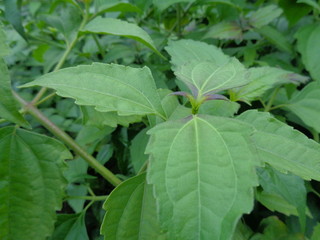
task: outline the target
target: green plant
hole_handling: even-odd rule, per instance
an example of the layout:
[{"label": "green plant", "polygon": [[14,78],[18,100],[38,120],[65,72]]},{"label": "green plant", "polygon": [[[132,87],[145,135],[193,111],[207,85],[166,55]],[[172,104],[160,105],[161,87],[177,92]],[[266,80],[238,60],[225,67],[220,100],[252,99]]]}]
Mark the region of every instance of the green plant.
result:
[{"label": "green plant", "polygon": [[[155,44],[147,32],[135,24],[113,18],[99,17],[107,12],[140,12],[139,8],[129,3],[115,1],[107,4],[97,1],[94,11],[90,1],[66,1],[59,4],[62,15],[44,17],[45,21],[60,31],[51,29],[52,37],[59,46],[35,45],[37,49],[32,57],[42,62],[44,74],[36,73],[35,81],[17,81],[24,84],[11,92],[9,72],[5,61],[0,61],[1,85],[0,110],[3,126],[0,130],[0,202],[4,203],[0,208],[0,237],[4,239],[89,239],[85,224],[88,215],[92,213],[104,239],[274,239],[280,236],[284,239],[316,239],[319,235],[319,225],[316,220],[311,227],[306,223],[312,218],[307,201],[307,192],[318,194],[310,182],[312,180],[320,181],[320,155],[318,113],[319,101],[318,55],[312,49],[320,40],[317,8],[305,0],[304,7],[313,11],[314,18],[307,26],[299,28],[295,33],[296,46],[302,57],[301,61],[287,39],[270,23],[280,17],[283,11],[279,6],[290,3],[281,0],[278,5],[261,6],[265,0],[255,5],[241,1],[237,4],[233,1],[188,1],[184,9],[180,1],[154,1],[157,10],[162,11],[171,6],[175,7],[177,22],[172,25],[167,22],[169,33],[181,38]],[[195,40],[183,39],[184,19],[193,6],[192,14],[198,14],[204,5],[209,13],[211,4],[217,5],[220,17],[229,10],[239,22],[223,17],[223,21],[214,25]],[[253,232],[246,223],[244,215],[253,211],[255,200],[271,211],[294,216],[295,231],[275,216],[263,217],[261,232]],[[256,57],[258,49],[270,43],[287,58],[297,60],[310,74],[314,82],[308,83],[309,78],[302,75],[300,71],[280,63],[281,68],[273,66],[282,61],[273,56]],[[265,38],[253,43],[248,36],[243,48],[236,50],[239,60],[226,54],[217,46],[198,40],[219,38],[221,47],[231,39],[235,42],[247,34],[259,34]],[[119,57],[114,57],[114,64],[102,62],[109,56],[112,60],[112,47],[108,53],[103,49],[110,44],[122,53],[131,43],[111,36],[125,37],[142,43]],[[4,31],[0,29],[0,55],[10,66],[9,48],[6,44]],[[38,30],[33,29],[26,33],[19,23],[7,18],[23,37],[33,39]],[[304,133],[289,126],[292,122],[310,131],[314,139],[309,139]],[[57,217],[55,211],[60,209],[64,200],[74,213],[65,211]],[[96,54],[83,54],[80,50],[92,44]],[[49,48],[53,52],[51,62],[44,61]],[[61,24],[59,17],[68,18],[64,11],[72,13],[65,24]],[[29,89],[36,86],[42,87],[34,97]],[[166,39],[169,34],[158,29],[158,34]],[[136,18],[142,22],[149,18],[147,14]],[[140,53],[140,46],[146,47],[151,50]],[[91,233],[91,239],[99,239],[99,234]],[[166,76],[161,74],[161,65],[165,66]],[[105,184],[100,175],[116,188]],[[27,114],[31,115],[38,123],[33,122]],[[116,168],[110,163],[113,156]],[[22,110],[18,108],[16,100],[21,104]],[[59,141],[47,136],[53,134]],[[105,199],[103,207],[98,203]],[[40,39],[42,43],[52,40]],[[46,93],[53,88],[55,93]],[[42,7],[54,8],[49,4]],[[166,45],[163,52],[160,45]],[[109,168],[120,172],[115,174]],[[293,23],[296,19],[288,17]],[[42,103],[42,110],[37,108]]]}]

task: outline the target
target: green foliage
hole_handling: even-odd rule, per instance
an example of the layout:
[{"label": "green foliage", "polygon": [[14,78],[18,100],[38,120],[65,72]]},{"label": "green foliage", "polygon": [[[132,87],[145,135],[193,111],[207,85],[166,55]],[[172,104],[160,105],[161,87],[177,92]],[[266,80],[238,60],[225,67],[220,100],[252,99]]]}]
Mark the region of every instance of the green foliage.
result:
[{"label": "green foliage", "polygon": [[218,240],[319,239],[320,126],[319,55],[319,3],[314,0],[299,1],[193,0],[125,0],[84,0],[42,1],[26,0],[0,2],[0,238],[5,240],[36,239],[99,240],[103,239]]}]

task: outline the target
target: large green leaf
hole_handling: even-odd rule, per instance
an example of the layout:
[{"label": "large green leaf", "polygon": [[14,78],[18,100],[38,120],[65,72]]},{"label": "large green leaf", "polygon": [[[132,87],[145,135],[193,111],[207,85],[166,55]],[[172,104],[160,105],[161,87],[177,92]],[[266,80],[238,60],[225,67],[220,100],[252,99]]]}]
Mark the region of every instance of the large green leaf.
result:
[{"label": "large green leaf", "polygon": [[161,225],[168,231],[170,240],[181,239],[187,240],[202,239],[210,239],[223,240],[231,238],[237,222],[243,213],[249,213],[253,206],[253,193],[252,188],[258,184],[254,166],[260,164],[254,161],[251,150],[246,139],[252,130],[248,125],[233,119],[206,115],[200,116],[194,115],[187,118],[163,123],[150,130],[151,138],[146,152],[151,154],[148,172],[148,181],[154,185],[156,198],[159,205]]},{"label": "large green leaf", "polygon": [[48,137],[12,127],[7,127],[0,129],[0,196],[0,238],[4,240],[18,240],[22,239],[43,240],[52,233],[56,215],[55,211],[61,208],[62,204],[63,190],[65,184],[65,180],[62,174],[62,170],[64,166],[63,160],[72,156],[68,151],[60,142]]},{"label": "large green leaf", "polygon": [[196,62],[205,61],[212,61],[218,63],[222,65],[227,63],[230,61],[230,57],[224,54],[222,50],[213,45],[209,45],[203,42],[191,40],[180,40],[178,41],[170,41],[168,45],[165,49],[170,54],[171,58],[171,62],[173,65],[173,70],[175,70],[179,67],[188,63],[192,61]]},{"label": "large green leaf", "polygon": [[85,26],[84,31],[86,32],[103,34],[107,34],[126,37],[133,39],[143,44],[155,52],[159,55],[162,56],[160,52],[156,48],[153,41],[146,31],[141,28],[135,24],[124,21],[118,19],[97,17],[91,21]]},{"label": "large green leaf", "polygon": [[248,20],[250,24],[251,25],[256,28],[260,28],[268,24],[281,15],[283,10],[276,5],[270,5],[261,8],[256,11],[252,12],[249,13]]},{"label": "large green leaf", "polygon": [[306,82],[308,78],[295,73],[278,68],[273,67],[267,67],[262,67],[252,68],[248,69],[248,76],[250,83],[240,88],[234,90],[235,95],[233,96],[235,101],[242,100],[240,101],[250,102],[257,99],[258,97],[262,97],[265,92],[273,87],[278,86],[282,84],[288,83],[292,83],[297,85]]},{"label": "large green leaf", "polygon": [[236,58],[232,58],[230,61],[225,64],[220,64],[216,62],[207,61],[203,62],[192,62],[188,64],[183,65],[176,70],[175,73],[179,80],[185,83],[194,94],[201,96],[217,92],[227,89],[243,86],[249,82],[246,69]]},{"label": "large green leaf", "polygon": [[313,179],[320,180],[320,145],[314,141],[308,138],[300,132],[272,117],[269,113],[260,112],[253,110],[244,112],[237,118],[251,125],[256,128],[256,132],[251,136],[252,142],[256,147],[257,151],[257,156],[259,156],[260,160],[269,164],[282,172],[291,172],[307,180]]},{"label": "large green leaf", "polygon": [[319,123],[320,115],[320,83],[314,82],[309,84],[305,87],[299,92],[290,99],[289,104],[285,105],[285,109],[286,109],[293,113],[297,116],[308,126],[320,133],[320,121]]},{"label": "large green leaf", "polygon": [[10,77],[9,74],[6,64],[2,58],[0,56],[0,116],[7,120],[11,121],[22,126],[29,128],[29,124],[28,123],[19,112],[18,109],[18,105],[14,98],[12,94]]},{"label": "large green leaf", "polygon": [[129,179],[118,186],[110,195],[104,204],[104,208],[106,212],[101,228],[101,234],[103,234],[106,240],[141,240],[154,239],[156,240],[165,239],[164,233],[161,233],[157,218],[156,203],[152,191],[152,187],[145,182],[145,174],[142,174]]},{"label": "large green leaf", "polygon": [[76,99],[76,103],[80,105],[95,106],[95,109],[102,112],[118,112],[119,115],[138,115],[155,114],[165,118],[160,99],[152,76],[150,71],[147,67],[141,68],[135,68],[112,64],[93,63],[92,65],[82,65],[75,67],[66,68],[61,70],[47,74],[30,83],[23,86],[26,87],[34,86],[38,85],[55,89],[59,95]]},{"label": "large green leaf", "polygon": [[297,39],[297,47],[302,56],[302,60],[306,68],[309,72],[313,79],[320,81],[320,66],[319,64],[320,60],[320,56],[316,50],[315,52],[315,46],[319,46],[320,44],[320,25],[318,24],[314,24],[312,25],[308,25],[304,27],[299,29],[295,36]]}]

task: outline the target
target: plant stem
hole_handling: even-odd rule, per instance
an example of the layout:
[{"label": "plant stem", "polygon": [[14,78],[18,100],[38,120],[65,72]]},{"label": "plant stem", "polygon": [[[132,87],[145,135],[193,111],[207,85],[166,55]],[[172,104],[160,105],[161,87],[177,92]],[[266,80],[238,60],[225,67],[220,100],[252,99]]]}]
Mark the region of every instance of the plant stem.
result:
[{"label": "plant stem", "polygon": [[35,107],[30,103],[27,102],[23,99],[15,92],[12,93],[18,101],[23,105],[27,112],[31,115],[36,119],[46,128],[54,135],[61,140],[67,145],[76,153],[86,161],[93,168],[112,184],[115,186],[119,185],[122,181],[93,157],[90,155],[80,146],[66,133],[54,124]]},{"label": "plant stem", "polygon": [[275,89],[272,93],[271,97],[264,110],[265,112],[269,112],[270,111],[274,101],[280,89],[279,87]]},{"label": "plant stem", "polygon": [[[68,44],[66,49],[59,61],[53,70],[53,72],[58,70],[62,67],[71,51],[73,49],[79,38],[79,34],[82,29],[86,24],[88,20],[88,16],[89,15],[85,14],[83,19],[78,30],[76,35],[74,39]],[[47,91],[47,88],[43,87],[41,89],[34,98],[31,102],[31,104],[36,105],[37,103]]]},{"label": "plant stem", "polygon": [[87,200],[98,201],[102,201],[107,200],[105,199],[109,196],[107,195],[103,195],[105,196],[68,196],[66,197],[67,201],[69,199],[80,199]]},{"label": "plant stem", "polygon": [[144,170],[145,172],[148,166],[149,161],[148,160],[146,161],[145,162],[139,170],[137,174],[138,175],[144,172]]}]

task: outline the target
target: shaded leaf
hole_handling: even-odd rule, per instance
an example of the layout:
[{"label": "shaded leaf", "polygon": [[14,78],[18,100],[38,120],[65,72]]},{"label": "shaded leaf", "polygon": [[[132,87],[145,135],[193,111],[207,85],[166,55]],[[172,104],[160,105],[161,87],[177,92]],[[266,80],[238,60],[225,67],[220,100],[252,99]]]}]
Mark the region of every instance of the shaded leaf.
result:
[{"label": "shaded leaf", "polygon": [[0,213],[0,239],[25,239],[42,240],[51,235],[53,228],[56,216],[55,212],[62,207],[63,188],[65,187],[65,180],[62,174],[62,170],[64,165],[63,160],[72,156],[65,147],[59,142],[46,136],[33,133],[12,127],[0,128],[0,147],[1,151],[0,158],[0,200],[1,204]]},{"label": "shaded leaf", "polygon": [[117,127],[117,125],[121,125],[127,127],[132,123],[139,122],[141,121],[141,116],[137,115],[124,116],[120,116],[115,112],[102,112],[96,111],[93,107],[87,106],[81,106],[81,110],[83,117],[83,124],[88,125],[94,126],[98,128],[103,128],[104,126]]},{"label": "shaded leaf", "polygon": [[281,15],[283,11],[276,5],[271,5],[260,8],[256,11],[249,13],[248,20],[250,25],[251,25],[256,28],[260,28],[268,24]]},{"label": "shaded leaf", "polygon": [[297,39],[297,48],[300,53],[301,53],[302,57],[302,61],[309,72],[313,79],[320,81],[320,65],[318,64],[320,61],[320,56],[317,51],[314,50],[314,47],[320,45],[320,25],[318,24],[314,24],[312,25],[307,25],[299,29],[295,36]]},{"label": "shaded leaf", "polygon": [[254,30],[259,33],[263,36],[270,42],[275,45],[278,49],[289,53],[293,53],[292,45],[290,43],[287,39],[285,35],[281,32],[275,28],[270,26],[264,26],[262,27]]},{"label": "shaded leaf", "polygon": [[295,94],[290,100],[288,104],[286,104],[285,109],[286,109],[293,113],[297,116],[308,126],[320,133],[320,121],[319,123],[320,115],[320,83],[314,82],[309,84],[300,91]]},{"label": "shaded leaf", "polygon": [[250,102],[257,99],[257,98],[262,97],[264,93],[268,90],[279,85],[288,83],[292,83],[297,85],[301,83],[305,83],[308,79],[308,78],[295,73],[278,68],[273,67],[269,67],[262,67],[252,68],[248,69],[248,77],[250,82],[246,85],[237,89],[233,90],[235,95],[234,95],[232,100],[236,101],[241,100],[246,102]]},{"label": "shaded leaf", "polygon": [[178,239],[190,240],[199,239],[215,239],[219,240],[230,239],[237,223],[242,214],[250,212],[253,205],[253,196],[252,187],[258,184],[254,166],[260,163],[255,163],[251,151],[244,137],[251,133],[251,128],[241,122],[231,119],[206,115],[200,116],[195,115],[187,118],[163,123],[150,130],[151,138],[146,152],[150,154],[150,164],[148,170],[148,182],[154,185],[156,198],[159,205],[160,215],[160,221],[163,227],[168,230],[169,238],[173,240]]},{"label": "shaded leaf", "polygon": [[5,14],[6,19],[7,19],[17,32],[25,39],[26,39],[26,35],[22,24],[21,12],[20,9],[22,1],[20,0],[4,0]]},{"label": "shaded leaf", "polygon": [[15,99],[12,93],[11,86],[11,82],[8,70],[6,64],[2,58],[0,56],[0,111],[0,116],[7,120],[15,123],[27,128],[31,127],[28,123],[19,112],[18,104]]},{"label": "shaded leaf", "polygon": [[148,142],[149,140],[149,136],[145,133],[150,129],[146,128],[142,130],[134,137],[134,138],[131,143],[130,150],[130,156],[131,162],[136,173],[138,173],[140,169],[147,160],[148,159],[148,155],[145,154],[145,150]]},{"label": "shaded leaf", "polygon": [[103,34],[107,34],[126,37],[133,39],[143,44],[152,50],[159,55],[162,56],[160,52],[156,48],[153,41],[149,35],[141,28],[135,24],[124,21],[118,19],[97,17],[91,21],[85,26],[84,31],[86,32]]},{"label": "shaded leaf", "polygon": [[5,33],[2,28],[1,23],[0,24],[0,57],[3,57],[8,55],[10,51],[10,50],[6,43],[6,37]]},{"label": "shaded leaf", "polygon": [[242,30],[240,26],[235,22],[221,22],[216,24],[211,27],[210,28],[203,38],[205,39],[208,38],[227,39],[241,39],[242,37]]},{"label": "shaded leaf", "polygon": [[101,232],[106,240],[121,240],[125,239],[132,240],[139,240],[154,239],[156,240],[165,239],[164,235],[160,230],[157,219],[156,207],[156,203],[152,193],[152,187],[146,184],[145,177],[145,173],[131,178],[121,184],[115,189],[112,192],[105,202],[103,207],[106,211],[106,213],[101,228]]},{"label": "shaded leaf", "polygon": [[172,5],[178,3],[186,2],[188,3],[192,3],[196,1],[197,0],[153,0],[153,4],[161,11],[162,11]]},{"label": "shaded leaf", "polygon": [[320,4],[313,0],[297,0],[297,3],[304,3],[310,6],[319,12],[320,12]]},{"label": "shaded leaf", "polygon": [[302,133],[272,117],[269,113],[254,111],[256,110],[251,110],[245,112],[238,117],[237,118],[251,125],[257,129],[252,135],[252,143],[256,146],[258,157],[259,155],[260,160],[269,164],[275,168],[283,172],[290,172],[307,180],[313,179],[320,180],[320,157],[319,153],[320,149],[320,145],[314,141],[308,138]]},{"label": "shaded leaf", "polygon": [[58,217],[54,232],[50,239],[51,240],[62,240],[60,239],[69,240],[89,240],[85,224],[85,212],[78,214],[62,214],[58,215]]},{"label": "shaded leaf", "polygon": [[311,240],[318,240],[320,237],[320,225],[319,223],[314,227],[313,232],[311,238]]},{"label": "shaded leaf", "polygon": [[304,180],[297,176],[290,174],[284,174],[277,171],[270,167],[266,166],[265,168],[259,169],[258,174],[259,178],[259,182],[264,190],[266,192],[270,194],[276,194],[280,196],[296,209],[299,216],[301,227],[302,232],[304,232],[306,224],[306,210],[307,192],[306,188],[304,184]]},{"label": "shaded leaf", "polygon": [[147,67],[141,68],[135,68],[112,64],[93,63],[92,65],[81,65],[64,69],[44,75],[30,83],[23,85],[23,87],[38,86],[48,87],[57,90],[57,94],[62,96],[76,99],[76,104],[90,106],[95,106],[96,111],[107,112],[116,112],[120,115],[138,115],[155,114],[165,118],[153,78],[150,71]]}]

